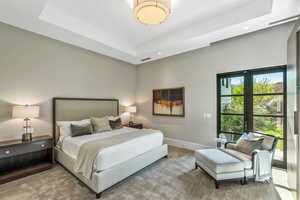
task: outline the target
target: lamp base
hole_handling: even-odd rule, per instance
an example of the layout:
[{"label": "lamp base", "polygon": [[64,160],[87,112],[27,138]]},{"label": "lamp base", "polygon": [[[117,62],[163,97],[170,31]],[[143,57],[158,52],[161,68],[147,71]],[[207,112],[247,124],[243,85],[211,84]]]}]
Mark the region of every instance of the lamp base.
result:
[{"label": "lamp base", "polygon": [[28,142],[32,141],[32,134],[30,133],[24,133],[22,136],[22,141],[24,142]]}]

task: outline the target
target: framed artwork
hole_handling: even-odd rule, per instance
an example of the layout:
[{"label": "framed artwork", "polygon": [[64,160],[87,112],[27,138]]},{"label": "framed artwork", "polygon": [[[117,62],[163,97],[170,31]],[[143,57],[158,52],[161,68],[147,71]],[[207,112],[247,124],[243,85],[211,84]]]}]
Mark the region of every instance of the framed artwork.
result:
[{"label": "framed artwork", "polygon": [[184,117],[185,115],[185,89],[186,88],[183,87],[179,88],[161,89],[157,89],[153,90],[153,115],[160,116],[165,116]]}]

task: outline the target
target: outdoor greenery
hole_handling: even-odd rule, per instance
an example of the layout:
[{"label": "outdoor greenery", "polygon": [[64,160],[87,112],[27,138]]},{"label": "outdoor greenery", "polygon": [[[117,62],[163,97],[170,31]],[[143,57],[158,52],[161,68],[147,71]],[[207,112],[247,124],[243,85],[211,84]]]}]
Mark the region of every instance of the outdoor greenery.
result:
[{"label": "outdoor greenery", "polygon": [[[283,115],[283,95],[253,95],[253,111],[255,115]],[[253,123],[254,125],[254,131],[265,133],[278,136],[283,138],[283,118],[277,117],[256,116]],[[221,97],[221,113],[244,114],[244,96],[233,96],[229,97]],[[221,130],[226,131],[241,133],[243,133],[244,129],[244,115],[221,115]],[[282,83],[271,83],[269,79],[265,78],[253,83],[253,94],[280,93],[282,89]],[[230,86],[231,92],[232,95],[239,94],[243,94],[244,88],[244,84],[242,83],[235,86]],[[279,142],[276,149],[283,149],[283,143]]]}]

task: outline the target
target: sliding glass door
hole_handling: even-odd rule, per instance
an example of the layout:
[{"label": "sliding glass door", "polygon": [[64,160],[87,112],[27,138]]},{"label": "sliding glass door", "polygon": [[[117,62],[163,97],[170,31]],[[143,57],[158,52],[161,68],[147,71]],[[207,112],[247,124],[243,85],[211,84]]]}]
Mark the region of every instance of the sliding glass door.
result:
[{"label": "sliding glass door", "polygon": [[279,139],[276,150],[274,164],[284,168],[286,167],[286,67],[284,66],[277,67],[251,70],[238,72],[218,74],[217,76],[218,84],[217,98],[218,108],[218,118],[217,127],[218,135],[224,134],[228,140],[236,141],[244,132],[261,132],[267,134],[276,135]]}]

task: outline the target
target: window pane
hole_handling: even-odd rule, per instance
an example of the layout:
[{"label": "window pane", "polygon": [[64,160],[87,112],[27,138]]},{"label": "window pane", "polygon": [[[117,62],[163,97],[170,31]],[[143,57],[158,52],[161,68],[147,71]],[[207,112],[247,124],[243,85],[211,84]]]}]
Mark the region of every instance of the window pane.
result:
[{"label": "window pane", "polygon": [[263,114],[268,115],[266,114],[279,115],[283,115],[283,103],[284,103],[282,95],[264,95],[262,96],[254,96],[253,99],[253,104],[254,114]]},{"label": "window pane", "polygon": [[255,75],[253,77],[253,92],[254,94],[271,93],[282,93],[283,91],[283,72],[278,72],[274,73],[270,73]]},{"label": "window pane", "polygon": [[283,118],[277,117],[254,117],[254,131],[260,132],[264,133],[278,136],[283,137]]},{"label": "window pane", "polygon": [[275,160],[279,160],[283,161],[284,159],[284,141],[282,140],[278,140],[276,147],[274,158]]},{"label": "window pane", "polygon": [[244,77],[233,77],[229,78],[221,78],[221,84],[220,82],[221,88],[221,95],[225,95],[240,94],[244,94]]},{"label": "window pane", "polygon": [[232,96],[234,97],[222,97],[221,100],[221,111],[222,113],[226,113],[243,114],[244,112],[244,97],[242,96],[235,96],[237,97]]},{"label": "window pane", "polygon": [[243,116],[229,115],[222,115],[221,118],[221,129],[222,131],[231,132],[243,133],[244,131],[244,118]]}]

